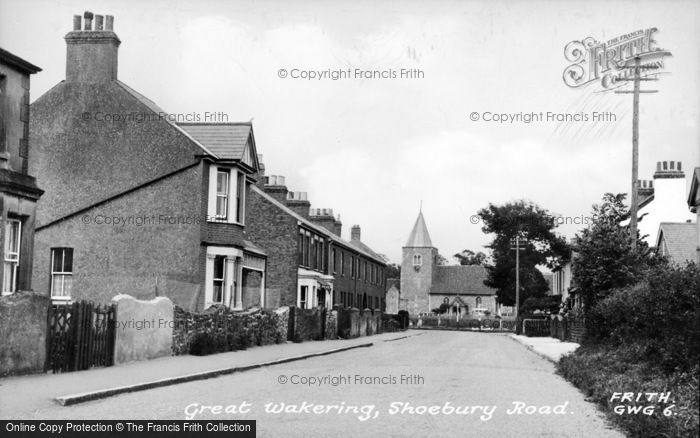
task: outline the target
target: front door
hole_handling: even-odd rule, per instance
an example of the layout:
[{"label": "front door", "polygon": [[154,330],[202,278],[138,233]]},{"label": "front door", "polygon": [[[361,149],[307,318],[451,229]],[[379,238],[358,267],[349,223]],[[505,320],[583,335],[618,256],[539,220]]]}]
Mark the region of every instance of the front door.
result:
[{"label": "front door", "polygon": [[325,288],[317,288],[317,298],[316,302],[318,307],[325,307],[326,296],[326,292]]}]

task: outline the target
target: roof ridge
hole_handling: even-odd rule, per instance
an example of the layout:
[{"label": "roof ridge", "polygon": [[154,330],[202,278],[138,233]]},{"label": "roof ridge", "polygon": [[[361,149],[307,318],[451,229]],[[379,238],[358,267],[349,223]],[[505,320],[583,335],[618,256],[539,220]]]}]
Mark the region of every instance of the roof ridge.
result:
[{"label": "roof ridge", "polygon": [[266,193],[256,185],[250,185],[251,189],[289,214],[308,227],[327,235],[330,239],[342,244],[369,257],[386,265],[388,263],[380,257],[373,255],[343,239],[326,228],[316,224],[305,218],[276,199]]},{"label": "roof ridge", "polygon": [[[169,114],[149,98],[117,79],[112,81],[129,93],[134,98],[145,106],[151,111],[157,114],[161,112],[165,114]],[[218,158],[216,154],[211,151],[182,128],[175,123],[169,120],[166,116],[163,120],[178,131],[209,155]]]}]

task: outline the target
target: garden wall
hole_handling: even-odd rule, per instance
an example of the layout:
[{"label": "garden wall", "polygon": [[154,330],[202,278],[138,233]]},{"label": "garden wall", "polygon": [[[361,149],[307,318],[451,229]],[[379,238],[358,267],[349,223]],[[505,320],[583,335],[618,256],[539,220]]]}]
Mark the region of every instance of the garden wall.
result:
[{"label": "garden wall", "polygon": [[318,308],[308,309],[292,308],[294,313],[294,319],[292,340],[295,342],[302,342],[312,340],[320,340],[324,338],[324,329],[325,325],[324,316],[324,309]]},{"label": "garden wall", "polygon": [[46,357],[47,313],[51,298],[32,292],[17,292],[7,296],[0,297],[0,337],[2,341],[0,345],[0,376],[29,373],[43,371]]},{"label": "garden wall", "polygon": [[286,342],[289,308],[280,308],[275,311],[255,310],[244,312],[234,312],[224,306],[213,306],[201,313],[190,312],[176,306],[174,310],[174,328],[172,342],[172,353],[176,355],[187,354],[208,354],[245,349],[249,346],[257,346]]},{"label": "garden wall", "polygon": [[171,348],[173,336],[173,304],[171,300],[165,297],[158,297],[149,301],[139,300],[129,295],[120,294],[115,296],[112,300],[116,307],[114,362],[116,364],[134,361],[145,360],[171,355]]}]

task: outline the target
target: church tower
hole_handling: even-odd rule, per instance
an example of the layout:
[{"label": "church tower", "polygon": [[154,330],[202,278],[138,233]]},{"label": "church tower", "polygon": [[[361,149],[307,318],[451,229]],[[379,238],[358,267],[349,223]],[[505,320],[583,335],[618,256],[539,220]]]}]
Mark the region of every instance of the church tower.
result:
[{"label": "church tower", "polygon": [[406,300],[406,310],[413,315],[430,312],[429,306],[428,295],[433,282],[438,251],[433,245],[421,210],[407,242],[402,250],[401,283],[400,288],[402,298]]}]

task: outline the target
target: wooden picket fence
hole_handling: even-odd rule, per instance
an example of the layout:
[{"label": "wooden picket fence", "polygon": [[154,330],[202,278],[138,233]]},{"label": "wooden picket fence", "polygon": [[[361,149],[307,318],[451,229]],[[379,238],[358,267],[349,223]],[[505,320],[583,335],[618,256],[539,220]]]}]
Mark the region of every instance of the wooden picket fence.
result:
[{"label": "wooden picket fence", "polygon": [[107,305],[96,305],[91,302],[81,301],[70,304],[53,304],[49,306],[47,320],[48,327],[47,334],[45,371],[59,372],[85,370],[94,367],[113,365],[116,330],[116,308],[115,304]]}]

